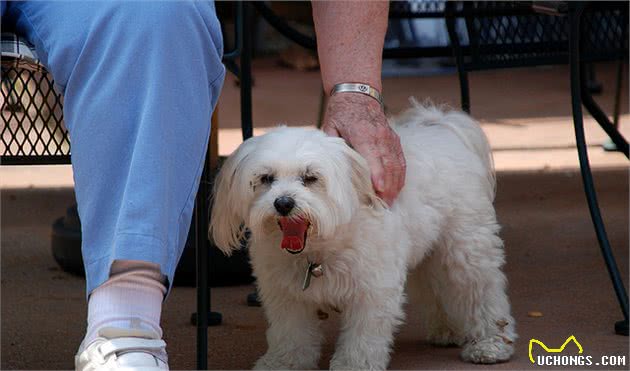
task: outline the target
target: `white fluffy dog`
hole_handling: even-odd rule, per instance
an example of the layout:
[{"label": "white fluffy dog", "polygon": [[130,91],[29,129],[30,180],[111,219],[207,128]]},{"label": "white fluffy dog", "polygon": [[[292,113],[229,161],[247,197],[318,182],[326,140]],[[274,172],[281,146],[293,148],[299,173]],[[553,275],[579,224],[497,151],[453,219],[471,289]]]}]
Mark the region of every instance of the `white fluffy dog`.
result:
[{"label": "white fluffy dog", "polygon": [[493,363],[508,360],[514,350],[515,326],[506,292],[506,279],[501,269],[504,262],[504,251],[493,205],[495,182],[491,153],[486,137],[476,122],[465,114],[414,103],[412,108],[390,122],[400,137],[407,163],[406,184],[390,209],[374,193],[366,161],[340,138],[329,137],[314,129],[280,127],[264,135],[247,140],[225,162],[216,181],[210,234],[218,246],[227,254],[240,245],[248,229],[251,260],[269,325],[267,333],[268,351],[254,366],[260,369],[312,369],[318,366],[322,337],[317,311],[322,307],[341,311],[342,326],[335,353],[330,364],[331,369],[385,369],[388,365],[394,333],[403,320],[404,289],[408,271],[419,264],[422,276],[422,305],[411,309],[422,317],[428,341],[439,345],[455,344],[463,347],[461,355],[464,360],[477,363]]}]

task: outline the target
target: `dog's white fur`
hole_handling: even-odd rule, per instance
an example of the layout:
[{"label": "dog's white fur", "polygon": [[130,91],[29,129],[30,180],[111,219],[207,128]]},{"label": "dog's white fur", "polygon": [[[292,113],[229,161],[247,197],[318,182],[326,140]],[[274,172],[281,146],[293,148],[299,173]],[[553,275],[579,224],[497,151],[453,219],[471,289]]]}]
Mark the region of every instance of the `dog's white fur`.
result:
[{"label": "dog's white fur", "polygon": [[[282,127],[246,141],[225,162],[216,181],[210,233],[218,246],[227,254],[241,243],[246,228],[251,231],[249,250],[264,309],[270,325],[267,333],[268,351],[254,366],[260,369],[317,369],[322,337],[316,310],[329,306],[341,310],[342,328],[330,367],[334,369],[385,369],[389,361],[394,332],[403,320],[404,288],[408,270],[420,264],[422,305],[410,309],[422,317],[429,342],[442,345],[453,344],[463,346],[462,359],[477,363],[492,363],[508,360],[514,351],[513,342],[517,338],[506,292],[506,279],[501,269],[504,262],[504,251],[493,205],[495,182],[491,153],[486,137],[476,122],[462,113],[413,102],[412,108],[389,122],[400,137],[407,163],[406,184],[390,209],[374,194],[366,161],[339,138],[332,138],[317,130]],[[278,215],[273,205],[276,198],[287,195],[293,197],[297,204],[291,215],[304,217],[312,222],[305,249],[300,255],[291,255],[280,248],[282,235],[277,223]],[[312,278],[309,289],[301,291],[308,260],[322,264],[326,273],[320,278]],[[307,171],[319,179],[313,184],[304,185],[300,177]],[[261,174],[273,174],[275,181],[269,185],[259,182]]]}]

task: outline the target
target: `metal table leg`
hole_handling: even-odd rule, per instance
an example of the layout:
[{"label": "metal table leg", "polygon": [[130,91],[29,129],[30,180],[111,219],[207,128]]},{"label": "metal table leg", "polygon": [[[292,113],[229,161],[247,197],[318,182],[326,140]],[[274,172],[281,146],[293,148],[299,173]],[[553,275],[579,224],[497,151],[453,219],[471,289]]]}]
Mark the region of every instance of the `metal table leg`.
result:
[{"label": "metal table leg", "polygon": [[584,5],[580,3],[576,3],[570,14],[570,69],[572,105],[573,116],[577,148],[584,188],[591,216],[604,260],[625,320],[615,323],[615,333],[628,336],[628,296],[611,249],[600,212],[588,159],[585,140],[581,102],[580,47],[580,20]]}]

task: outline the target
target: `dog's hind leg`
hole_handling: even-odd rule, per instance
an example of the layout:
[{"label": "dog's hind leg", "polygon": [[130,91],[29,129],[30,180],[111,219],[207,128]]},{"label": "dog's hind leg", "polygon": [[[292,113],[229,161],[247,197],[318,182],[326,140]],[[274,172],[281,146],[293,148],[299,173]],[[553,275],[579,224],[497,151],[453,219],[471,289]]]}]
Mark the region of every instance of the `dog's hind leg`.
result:
[{"label": "dog's hind leg", "polygon": [[515,322],[510,313],[510,306],[506,292],[506,278],[501,269],[504,262],[504,254],[502,242],[497,235],[498,226],[493,223],[478,225],[467,223],[467,227],[452,228],[450,234],[444,238],[444,242],[434,252],[434,257],[428,267],[432,286],[437,295],[447,317],[447,323],[463,344],[462,357],[465,361],[477,363],[493,363],[507,361],[514,352],[513,343],[517,336],[515,330]]},{"label": "dog's hind leg", "polygon": [[317,369],[323,338],[319,324],[320,320],[317,316],[317,307],[306,303],[287,300],[285,296],[279,294],[269,298],[263,297],[263,307],[270,325],[266,334],[268,346],[267,352],[256,363],[253,369],[264,370],[283,370],[294,369],[298,370]]},{"label": "dog's hind leg", "polygon": [[420,323],[422,330],[428,343],[438,346],[442,346],[461,345],[463,342],[461,338],[457,338],[456,333],[449,326],[446,315],[438,296],[432,287],[433,280],[427,267],[433,263],[434,256],[428,256],[419,267],[415,268],[410,274],[407,285],[407,290],[409,301],[408,309],[411,316],[416,316],[420,319]]}]

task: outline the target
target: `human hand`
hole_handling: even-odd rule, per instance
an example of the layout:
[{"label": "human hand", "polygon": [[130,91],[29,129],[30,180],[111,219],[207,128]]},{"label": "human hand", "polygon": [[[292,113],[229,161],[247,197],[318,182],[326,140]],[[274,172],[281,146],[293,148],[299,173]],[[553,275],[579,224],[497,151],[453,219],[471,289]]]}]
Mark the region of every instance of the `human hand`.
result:
[{"label": "human hand", "polygon": [[399,137],[390,127],[379,103],[371,97],[360,94],[337,94],[329,97],[322,130],[330,136],[340,136],[352,147],[365,158],[371,171],[371,178],[373,186],[378,196],[391,206],[404,185],[406,164]]}]

